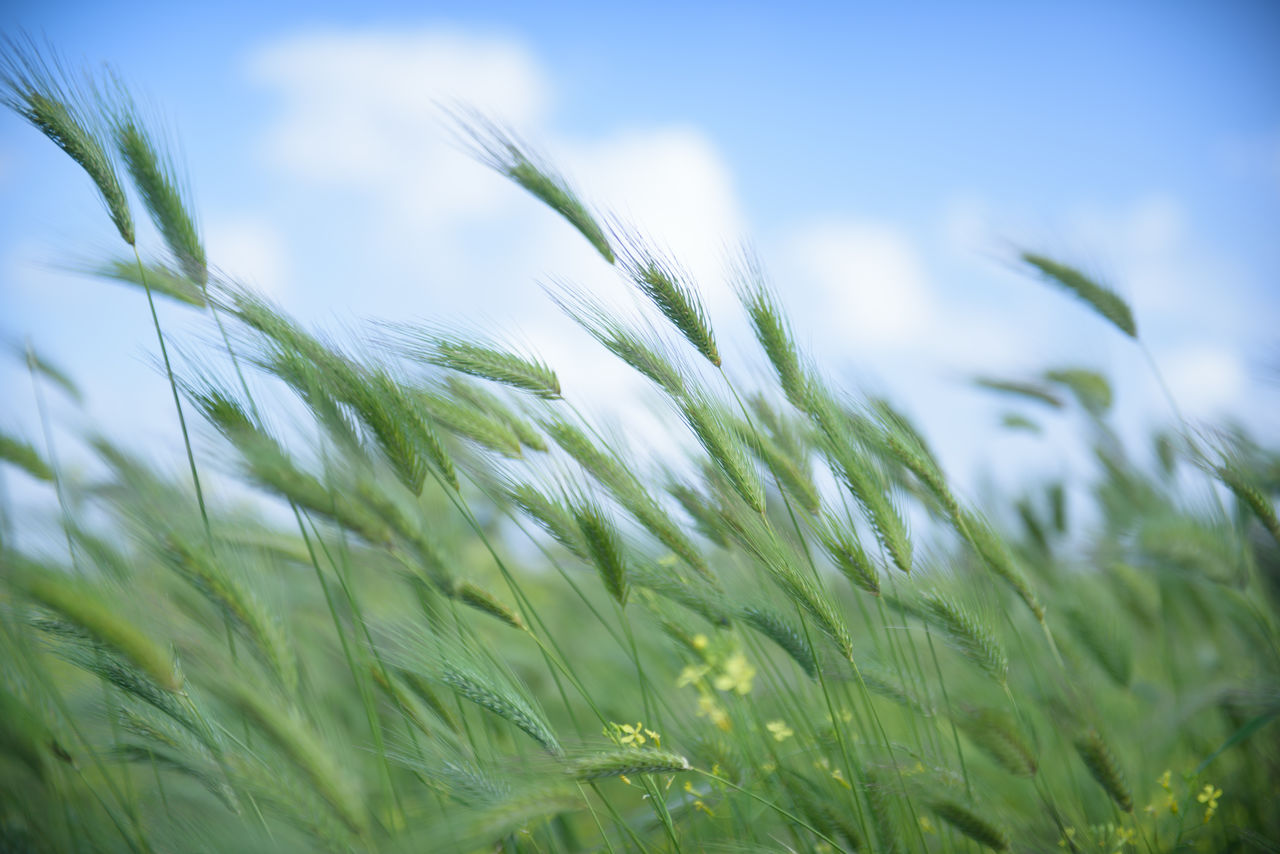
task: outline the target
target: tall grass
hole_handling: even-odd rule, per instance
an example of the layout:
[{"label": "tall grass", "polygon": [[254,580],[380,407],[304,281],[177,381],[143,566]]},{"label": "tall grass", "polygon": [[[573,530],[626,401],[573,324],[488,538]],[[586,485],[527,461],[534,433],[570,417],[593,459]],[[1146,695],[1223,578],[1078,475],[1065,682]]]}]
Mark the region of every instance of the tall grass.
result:
[{"label": "tall grass", "polygon": [[[83,437],[107,473],[90,479],[61,469],[51,447],[0,432],[3,472],[57,489],[64,546],[6,532],[0,550],[0,838],[6,850],[660,851],[1273,850],[1280,845],[1277,600],[1280,590],[1280,454],[1234,429],[1194,433],[1181,422],[1147,448],[1125,448],[1108,424],[1113,393],[1104,376],[1070,366],[978,383],[1011,403],[1010,428],[1077,411],[1099,465],[1069,493],[1060,482],[979,503],[951,482],[923,434],[887,400],[851,397],[803,351],[759,260],[744,252],[733,281],[772,376],[756,383],[741,367],[756,356],[723,349],[691,276],[611,218],[590,212],[567,183],[495,123],[461,119],[481,158],[564,217],[650,302],[645,316],[617,316],[568,283],[551,295],[609,353],[653,382],[688,453],[647,468],[581,416],[551,366],[535,355],[452,328],[384,324],[337,342],[213,271],[175,162],[120,88],[79,84],[28,44],[8,43],[3,100],[85,170],[126,243],[135,247],[127,190],[140,197],[166,247],[162,262],[106,260],[89,272],[178,298],[217,328],[223,348],[201,353],[200,369],[171,370],[173,395],[207,438],[189,466],[235,477],[295,524],[217,494],[191,501],[197,487],[101,437]],[[1132,311],[1115,292],[1062,263],[1026,252],[1018,260],[1136,338]],[[34,383],[75,390],[72,380],[26,350]],[[305,412],[305,429],[277,429],[287,413]],[[4,507],[7,521],[35,511]]]}]

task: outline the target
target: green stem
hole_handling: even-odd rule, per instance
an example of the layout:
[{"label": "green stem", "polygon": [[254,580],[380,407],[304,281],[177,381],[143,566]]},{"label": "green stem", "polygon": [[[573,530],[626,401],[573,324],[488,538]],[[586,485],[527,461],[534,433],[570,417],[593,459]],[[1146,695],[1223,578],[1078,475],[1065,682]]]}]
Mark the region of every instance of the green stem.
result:
[{"label": "green stem", "polygon": [[193,452],[184,413],[163,334],[156,309],[152,291],[147,281],[145,269],[135,244],[133,249],[141,283],[145,291],[164,366],[171,391],[180,426],[198,505],[211,549],[213,545],[213,538],[205,501]]}]

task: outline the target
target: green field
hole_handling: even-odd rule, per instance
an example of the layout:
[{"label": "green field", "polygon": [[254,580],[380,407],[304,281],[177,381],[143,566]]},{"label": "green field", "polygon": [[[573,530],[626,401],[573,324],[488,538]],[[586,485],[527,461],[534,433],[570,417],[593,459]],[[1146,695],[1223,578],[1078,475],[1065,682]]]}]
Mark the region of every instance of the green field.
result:
[{"label": "green field", "polygon": [[[183,467],[144,458],[112,436],[81,434],[79,448],[55,447],[47,399],[79,400],[76,382],[27,346],[39,435],[0,434],[4,478],[34,480],[57,499],[55,519],[6,505],[0,553],[0,851],[686,851],[1280,851],[1280,634],[1279,454],[1236,428],[1171,421],[1143,447],[1126,447],[1111,424],[1112,388],[1104,375],[1076,368],[975,381],[973,391],[1008,403],[1002,430],[1037,430],[1044,420],[1072,423],[1092,455],[1083,490],[1058,481],[979,500],[954,486],[921,433],[891,400],[850,395],[802,350],[760,261],[744,249],[732,268],[757,351],[729,352],[682,265],[581,198],[501,126],[460,113],[457,130],[478,157],[572,224],[647,304],[645,317],[618,317],[585,290],[559,284],[550,294],[603,348],[651,381],[685,450],[635,447],[584,417],[549,363],[504,341],[438,325],[371,324],[337,338],[303,326],[283,308],[213,272],[177,166],[126,93],[101,80],[94,87],[16,43],[6,45],[3,100],[82,168],[122,241],[97,271],[154,320],[154,350],[182,421]],[[1027,250],[1012,258],[1051,300],[1074,299],[1145,352],[1140,320],[1113,290],[1061,262]],[[208,332],[191,341],[167,339],[154,303],[181,301]],[[164,251],[139,249],[134,218],[154,222]],[[768,362],[767,383],[743,365]],[[58,465],[92,455],[96,468]]]}]

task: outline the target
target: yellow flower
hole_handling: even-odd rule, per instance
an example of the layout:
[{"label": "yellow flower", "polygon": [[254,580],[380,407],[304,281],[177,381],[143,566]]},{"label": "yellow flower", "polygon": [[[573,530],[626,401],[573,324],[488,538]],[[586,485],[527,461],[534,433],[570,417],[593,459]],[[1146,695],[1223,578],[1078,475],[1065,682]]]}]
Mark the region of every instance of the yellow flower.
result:
[{"label": "yellow flower", "polygon": [[753,680],[756,670],[741,653],[735,653],[725,661],[721,675],[717,676],[714,681],[714,687],[720,691],[734,691],[742,696],[751,693]]},{"label": "yellow flower", "polygon": [[714,724],[722,730],[727,731],[731,728],[732,724],[726,712],[710,694],[702,694],[699,699],[699,708],[697,713],[698,717],[706,717]]},{"label": "yellow flower", "polygon": [[1123,828],[1117,828],[1115,834],[1116,854],[1121,854],[1125,845],[1132,845],[1136,834],[1133,829]]},{"label": "yellow flower", "polygon": [[651,741],[652,739],[655,748],[660,748],[660,738],[659,734],[652,730],[645,727],[644,733]]},{"label": "yellow flower", "polygon": [[694,635],[692,639],[692,645],[695,650],[701,651],[706,649],[709,644],[709,640],[705,634],[698,633]]},{"label": "yellow flower", "polygon": [[936,830],[929,818],[925,816],[919,816],[919,822],[921,829],[924,833],[936,834]]},{"label": "yellow flower", "polygon": [[708,673],[710,668],[704,665],[687,665],[681,672],[676,682],[676,687],[681,688],[698,682]]},{"label": "yellow flower", "polygon": [[1198,802],[1206,804],[1206,811],[1204,817],[1204,823],[1210,822],[1218,807],[1218,800],[1223,793],[1220,788],[1216,788],[1212,785],[1206,785],[1197,797]]},{"label": "yellow flower", "polygon": [[637,747],[642,746],[646,740],[643,730],[643,726],[641,722],[637,722],[634,726],[630,724],[623,724],[619,726],[619,730],[620,734],[619,743],[625,745],[631,744]]},{"label": "yellow flower", "polygon": [[794,731],[782,720],[775,720],[767,723],[766,727],[773,736],[776,741],[781,742],[794,735]]},{"label": "yellow flower", "polygon": [[1167,791],[1171,791],[1171,771],[1167,769],[1163,773],[1158,779],[1157,781],[1162,788]]},{"label": "yellow flower", "polygon": [[851,786],[844,778],[840,769],[836,769],[831,772],[831,777],[838,783],[847,789],[851,790]]}]

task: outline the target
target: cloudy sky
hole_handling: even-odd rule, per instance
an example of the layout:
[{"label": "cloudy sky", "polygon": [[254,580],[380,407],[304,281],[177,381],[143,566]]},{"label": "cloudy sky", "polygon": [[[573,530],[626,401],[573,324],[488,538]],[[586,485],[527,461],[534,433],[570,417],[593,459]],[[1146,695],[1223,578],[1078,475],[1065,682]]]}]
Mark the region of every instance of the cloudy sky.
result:
[{"label": "cloudy sky", "polygon": [[[1142,352],[1077,304],[1011,269],[1013,247],[1032,247],[1094,273],[1132,301],[1141,334],[1182,407],[1193,419],[1237,418],[1270,440],[1280,439],[1280,86],[1280,8],[1269,2],[806,4],[429,4],[242,3],[234,0],[214,14],[208,4],[8,3],[0,27],[46,37],[72,64],[109,62],[165,121],[185,160],[212,262],[313,322],[340,329],[370,318],[427,318],[515,336],[559,369],[568,395],[605,417],[657,431],[642,388],[614,369],[551,305],[538,283],[568,279],[611,301],[626,301],[627,289],[566,223],[458,152],[439,105],[470,105],[507,123],[571,178],[590,202],[633,223],[680,258],[700,283],[730,369],[747,382],[760,367],[724,274],[727,252],[749,240],[766,265],[808,350],[847,387],[887,392],[924,425],[949,467],[970,485],[1001,459],[1004,479],[1061,469],[1072,454],[1063,417],[1044,414],[1046,437],[1012,436],[995,429],[1007,406],[965,385],[975,372],[1018,377],[1065,365],[1099,368],[1116,382],[1121,428],[1135,438],[1171,416]],[[61,272],[60,266],[117,252],[110,225],[73,164],[13,115],[0,116],[0,336],[30,339],[88,390],[88,420],[70,421],[170,455],[180,447],[164,381],[154,372],[151,323],[139,293]],[[29,383],[11,359],[0,368],[0,429],[38,436]],[[169,307],[163,319],[176,335],[202,328],[190,312]]]}]

